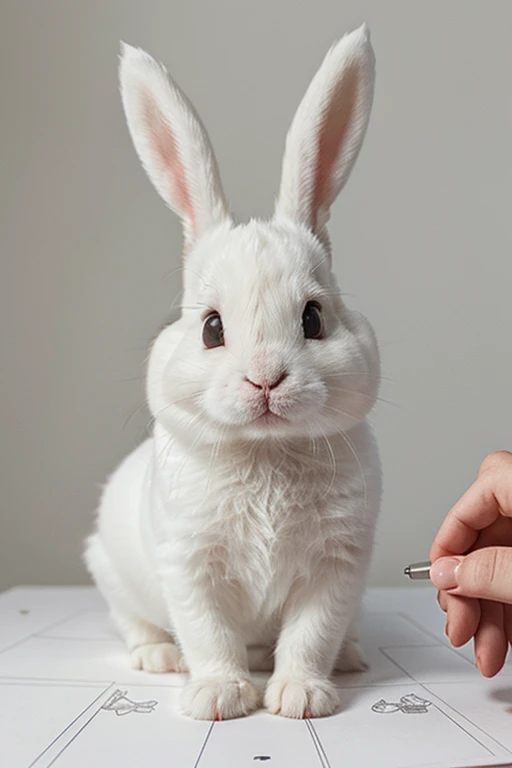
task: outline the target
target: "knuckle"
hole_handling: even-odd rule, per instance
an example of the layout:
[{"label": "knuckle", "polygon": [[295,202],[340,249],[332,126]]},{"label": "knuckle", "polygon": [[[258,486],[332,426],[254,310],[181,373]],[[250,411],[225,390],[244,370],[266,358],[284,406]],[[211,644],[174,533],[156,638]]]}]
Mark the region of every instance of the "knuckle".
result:
[{"label": "knuckle", "polygon": [[480,466],[479,474],[485,473],[505,464],[509,465],[512,464],[512,453],[505,450],[499,450],[491,453],[484,459]]},{"label": "knuckle", "polygon": [[499,548],[490,548],[479,550],[466,558],[466,561],[470,567],[468,575],[473,586],[477,588],[482,586],[491,587],[495,584],[497,577],[500,572],[500,567],[501,561]]}]

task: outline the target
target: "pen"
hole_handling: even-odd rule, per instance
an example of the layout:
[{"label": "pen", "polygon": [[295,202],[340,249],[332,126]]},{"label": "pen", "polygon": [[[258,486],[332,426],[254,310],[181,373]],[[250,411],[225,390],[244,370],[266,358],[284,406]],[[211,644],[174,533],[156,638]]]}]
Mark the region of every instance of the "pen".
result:
[{"label": "pen", "polygon": [[404,570],[404,574],[408,576],[411,579],[418,580],[423,579],[421,580],[430,579],[430,569],[431,565],[430,561],[423,561],[425,562],[414,563],[407,566]]}]

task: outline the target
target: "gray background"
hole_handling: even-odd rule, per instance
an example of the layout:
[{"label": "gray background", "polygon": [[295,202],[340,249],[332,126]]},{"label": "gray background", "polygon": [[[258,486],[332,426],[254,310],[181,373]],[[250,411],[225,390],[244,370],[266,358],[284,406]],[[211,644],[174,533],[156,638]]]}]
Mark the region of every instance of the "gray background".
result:
[{"label": "gray background", "polygon": [[367,139],[353,176],[333,212],[332,233],[337,271],[349,302],[369,315],[381,340],[384,374],[382,397],[374,415],[384,461],[385,495],[372,574],[373,584],[402,584],[401,569],[407,560],[426,557],[433,534],[450,505],[469,484],[486,452],[511,445],[511,367],[510,343],[512,270],[510,191],[512,185],[510,92],[512,3],[507,1],[383,0],[147,0],[136,3],[123,0],[4,0],[0,9],[1,167],[1,234],[0,325],[2,360],[0,381],[1,445],[0,587],[31,583],[81,583],[87,579],[80,557],[82,538],[90,528],[101,482],[120,458],[140,441],[146,424],[141,385],[148,342],[167,316],[179,289],[179,260],[181,237],[178,221],[166,209],[141,171],[124,125],[115,79],[119,38],[141,46],[163,60],[196,105],[213,139],[227,193],[238,216],[269,213],[277,190],[284,137],[295,108],[328,47],[339,35],[368,20],[379,65],[376,99]]}]

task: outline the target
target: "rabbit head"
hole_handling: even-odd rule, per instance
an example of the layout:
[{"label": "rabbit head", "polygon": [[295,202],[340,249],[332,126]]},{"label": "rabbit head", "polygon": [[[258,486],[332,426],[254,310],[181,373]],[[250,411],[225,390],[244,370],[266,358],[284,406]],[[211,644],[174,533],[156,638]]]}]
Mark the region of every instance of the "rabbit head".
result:
[{"label": "rabbit head", "polygon": [[374,404],[379,384],[379,355],[373,332],[367,320],[344,305],[332,270],[331,247],[326,229],[330,208],[348,178],[364,138],[373,99],[374,57],[365,25],[340,40],[330,49],[298,108],[287,137],[280,189],[272,219],[238,224],[230,218],[210,140],[191,103],[159,64],[143,51],[124,45],[120,65],[121,92],[128,124],[137,153],[157,191],[184,223],[183,307],[180,319],[163,330],[154,342],[150,355],[147,385],[149,404],[156,421],[175,434],[200,435],[204,441],[324,436],[349,429],[363,419]]}]

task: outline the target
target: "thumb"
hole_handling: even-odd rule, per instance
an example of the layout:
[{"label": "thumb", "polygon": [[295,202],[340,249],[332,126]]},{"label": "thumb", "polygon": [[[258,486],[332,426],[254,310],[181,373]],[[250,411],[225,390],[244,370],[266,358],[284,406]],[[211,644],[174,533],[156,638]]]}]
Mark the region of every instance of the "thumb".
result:
[{"label": "thumb", "polygon": [[431,567],[430,572],[431,580],[438,589],[447,591],[451,594],[497,601],[512,604],[512,547],[488,547],[477,550],[465,556],[443,557],[435,561]]}]

